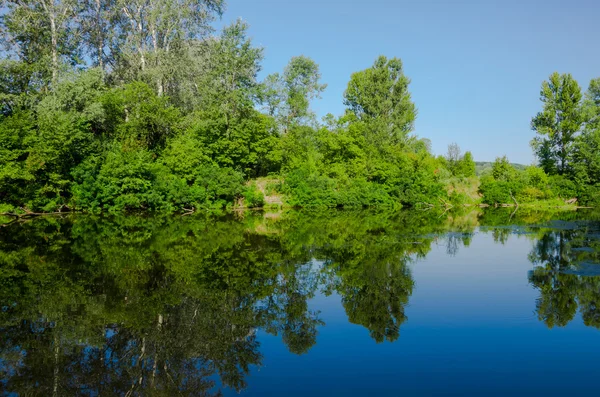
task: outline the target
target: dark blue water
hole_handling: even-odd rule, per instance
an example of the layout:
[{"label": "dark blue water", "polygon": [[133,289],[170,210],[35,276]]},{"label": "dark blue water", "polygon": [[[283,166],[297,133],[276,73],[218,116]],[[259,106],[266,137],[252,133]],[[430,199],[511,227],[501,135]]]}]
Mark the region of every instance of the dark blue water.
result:
[{"label": "dark blue water", "polygon": [[600,374],[600,279],[596,267],[600,267],[600,225],[591,214],[547,214],[473,213],[445,216],[416,213],[388,214],[329,212],[325,213],[255,214],[239,218],[66,218],[15,224],[0,229],[0,273],[2,308],[0,319],[0,370],[2,395],[208,395],[289,396],[320,395],[594,395]]},{"label": "dark blue water", "polygon": [[[540,294],[528,281],[527,274],[533,269],[528,257],[534,243],[528,236],[511,235],[502,246],[495,243],[491,234],[475,232],[471,245],[458,251],[454,257],[447,254],[445,242],[434,244],[427,258],[413,262],[410,267],[415,283],[414,291],[406,308],[407,321],[401,326],[400,337],[392,343],[375,343],[365,327],[349,323],[339,295],[324,296],[320,294],[309,302],[310,309],[318,311],[325,325],[320,327],[316,345],[304,356],[291,355],[279,338],[259,333],[259,338],[265,358],[261,367],[253,370],[248,381],[247,395],[465,395],[500,395],[513,394],[554,395],[595,394],[600,373],[600,330],[585,326],[579,313],[564,327],[549,328],[536,315],[536,302]],[[237,394],[229,390],[228,395]],[[594,292],[600,297],[600,290]]]}]

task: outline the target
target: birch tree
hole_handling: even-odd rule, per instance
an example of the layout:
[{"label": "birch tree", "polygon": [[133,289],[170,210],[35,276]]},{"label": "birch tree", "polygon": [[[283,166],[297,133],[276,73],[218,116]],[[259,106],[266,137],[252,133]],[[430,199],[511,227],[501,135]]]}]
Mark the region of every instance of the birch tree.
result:
[{"label": "birch tree", "polygon": [[[171,52],[182,47],[188,41],[201,38],[211,30],[210,23],[218,16],[222,15],[224,4],[223,0],[117,0],[117,5],[123,16],[123,23],[122,28],[125,35],[125,43],[130,52],[131,58],[130,65],[143,76],[148,76],[154,81],[158,95],[163,95],[169,74],[173,72],[174,64],[179,58],[170,56]],[[183,50],[180,55],[186,54]]]},{"label": "birch tree", "polygon": [[52,85],[56,87],[63,58],[71,63],[77,63],[79,48],[77,16],[78,12],[78,2],[74,0],[0,0],[0,5],[8,9],[1,22],[4,42],[7,47],[9,54],[21,59],[25,56],[32,55],[31,50],[35,50],[42,54],[48,54],[50,61],[50,70]]}]

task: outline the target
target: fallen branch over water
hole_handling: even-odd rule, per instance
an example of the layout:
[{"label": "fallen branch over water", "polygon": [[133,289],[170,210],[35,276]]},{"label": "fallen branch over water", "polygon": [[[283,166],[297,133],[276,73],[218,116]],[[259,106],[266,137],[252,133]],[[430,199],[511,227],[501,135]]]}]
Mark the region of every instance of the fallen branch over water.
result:
[{"label": "fallen branch over water", "polygon": [[50,215],[65,215],[70,212],[43,212],[39,213],[35,212],[28,212],[23,214],[8,212],[6,213],[0,213],[0,216],[11,216],[16,218],[17,219],[18,219],[43,216]]},{"label": "fallen branch over water", "polygon": [[44,216],[67,215],[67,214],[75,212],[70,210],[66,211],[62,211],[63,208],[66,208],[66,206],[59,207],[59,211],[53,212],[33,212],[28,210],[21,207],[19,209],[25,212],[21,213],[13,212],[8,212],[0,213],[0,216],[14,217],[12,221],[0,225],[0,226],[4,227],[15,222],[28,220],[32,218]]}]

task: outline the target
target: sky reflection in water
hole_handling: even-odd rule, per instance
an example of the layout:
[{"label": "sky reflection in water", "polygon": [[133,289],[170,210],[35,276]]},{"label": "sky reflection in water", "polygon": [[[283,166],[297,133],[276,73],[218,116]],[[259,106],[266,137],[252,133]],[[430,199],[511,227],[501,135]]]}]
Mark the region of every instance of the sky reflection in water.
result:
[{"label": "sky reflection in water", "polygon": [[495,211],[445,215],[417,212],[381,213],[329,211],[317,213],[254,214],[243,217],[72,218],[39,220],[0,228],[0,395],[237,395],[295,395],[504,394],[511,392],[542,394],[583,394],[594,390],[600,346],[600,278],[592,276],[599,265],[599,224],[592,213],[540,214]]}]

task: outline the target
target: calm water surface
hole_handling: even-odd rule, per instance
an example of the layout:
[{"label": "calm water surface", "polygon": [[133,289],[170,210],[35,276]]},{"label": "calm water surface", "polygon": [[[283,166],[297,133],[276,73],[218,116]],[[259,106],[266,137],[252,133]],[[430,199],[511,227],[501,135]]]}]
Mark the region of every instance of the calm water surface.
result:
[{"label": "calm water surface", "polygon": [[88,217],[44,218],[0,227],[0,396],[203,396],[224,395],[271,396],[340,395],[595,395],[600,374],[600,225],[597,215],[586,212],[554,214],[497,211],[461,213],[328,211],[230,216]]}]

